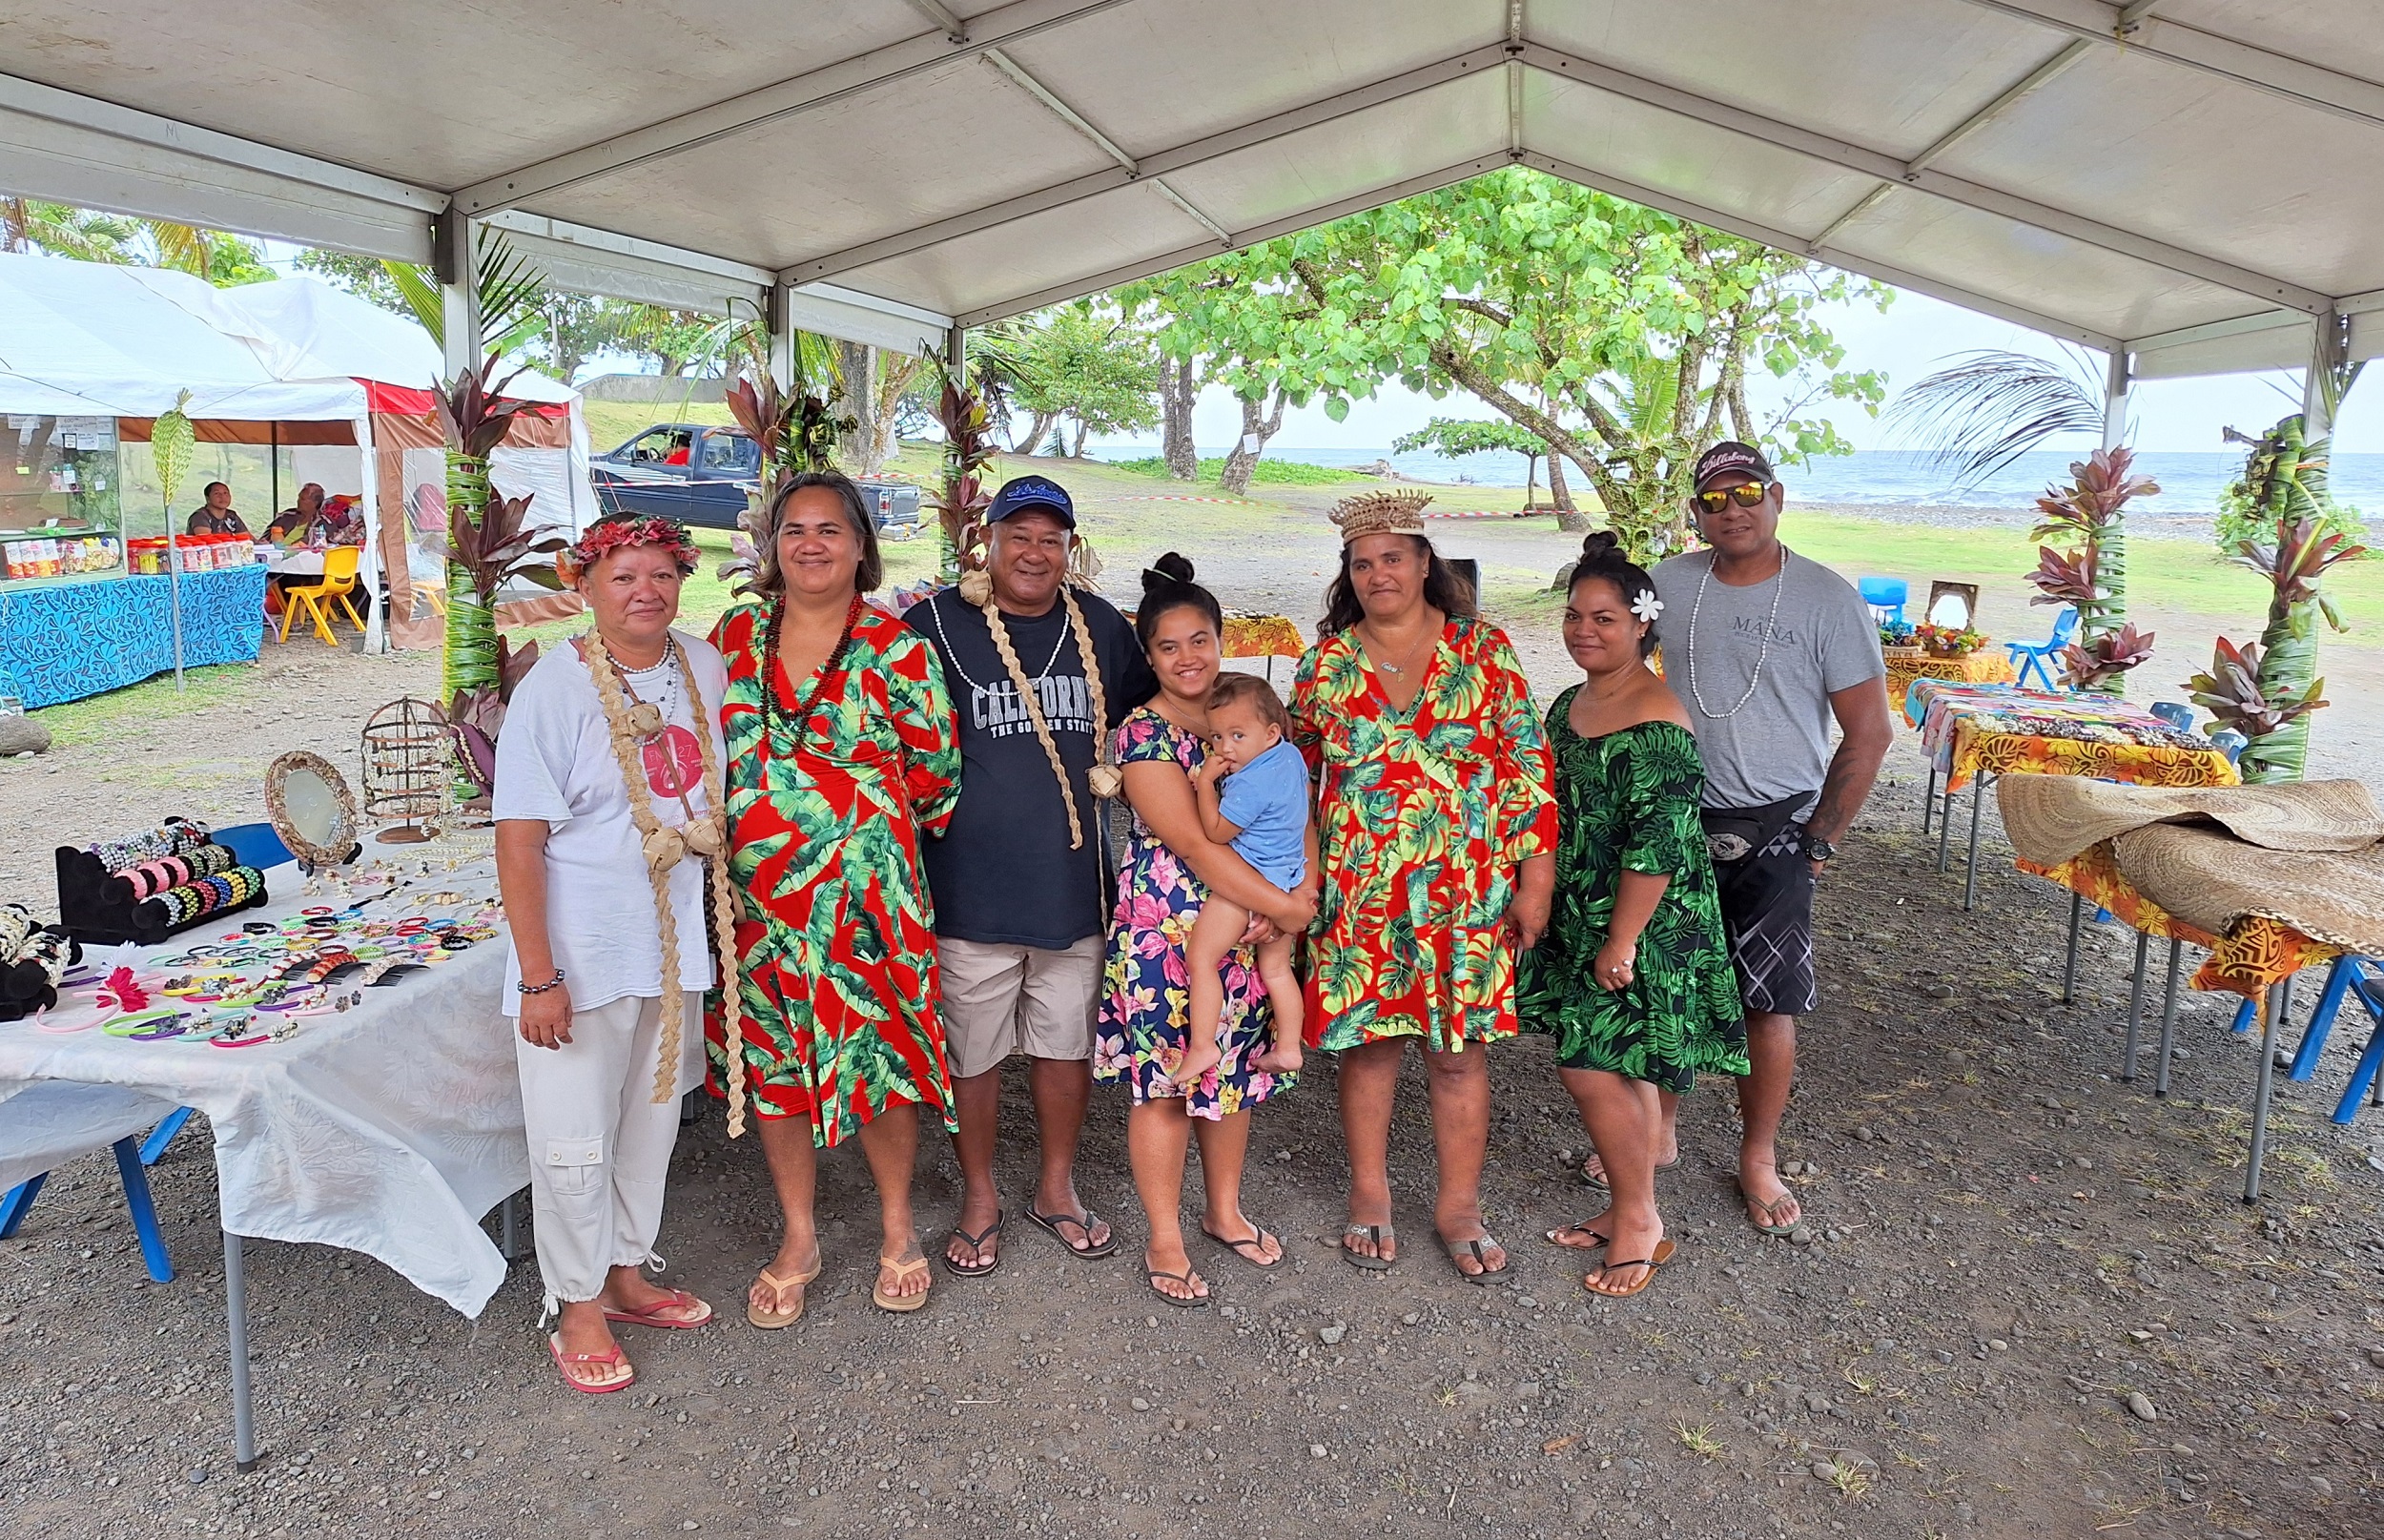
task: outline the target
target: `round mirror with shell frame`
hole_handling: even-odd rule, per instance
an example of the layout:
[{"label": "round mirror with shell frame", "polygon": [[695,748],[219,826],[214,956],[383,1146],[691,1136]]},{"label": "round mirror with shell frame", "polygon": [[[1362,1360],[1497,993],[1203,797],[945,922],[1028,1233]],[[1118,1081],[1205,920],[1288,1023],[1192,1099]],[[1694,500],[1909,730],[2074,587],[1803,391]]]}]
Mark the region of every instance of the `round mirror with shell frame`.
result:
[{"label": "round mirror with shell frame", "polygon": [[354,860],[360,849],[356,836],[357,811],[353,793],[340,770],[319,755],[306,750],[292,750],[277,757],[269,767],[265,791],[266,811],[274,830],[294,856],[309,871]]}]

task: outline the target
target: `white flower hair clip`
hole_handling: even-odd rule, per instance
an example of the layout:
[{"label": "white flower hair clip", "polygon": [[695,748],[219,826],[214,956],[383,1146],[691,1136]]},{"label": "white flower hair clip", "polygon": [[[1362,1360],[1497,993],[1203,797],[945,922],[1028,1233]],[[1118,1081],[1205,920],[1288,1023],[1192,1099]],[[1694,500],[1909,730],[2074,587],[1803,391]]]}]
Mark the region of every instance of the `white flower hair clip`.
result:
[{"label": "white flower hair clip", "polygon": [[1634,617],[1644,623],[1654,623],[1665,607],[1653,589],[1640,591],[1633,600],[1630,606]]}]

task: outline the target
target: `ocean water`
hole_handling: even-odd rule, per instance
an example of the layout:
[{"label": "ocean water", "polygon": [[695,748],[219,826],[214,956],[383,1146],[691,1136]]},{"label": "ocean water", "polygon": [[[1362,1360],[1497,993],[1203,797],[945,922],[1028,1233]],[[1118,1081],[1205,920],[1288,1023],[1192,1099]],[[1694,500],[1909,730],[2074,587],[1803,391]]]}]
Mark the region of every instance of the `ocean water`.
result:
[{"label": "ocean water", "polygon": [[[2080,455],[2054,451],[2032,453],[1983,483],[1961,488],[1925,455],[1905,451],[1862,451],[1780,471],[1794,502],[2029,509],[2050,483],[2068,481],[2067,467]],[[1393,454],[1387,448],[1331,448],[1268,445],[1267,458],[1334,466],[1361,466],[1385,459],[1404,476],[1434,482],[1519,488],[1525,483],[1525,457],[1500,451],[1453,460],[1430,454]],[[2135,458],[2136,474],[2153,478],[2160,493],[2129,503],[2129,512],[2202,519],[2214,514],[2222,489],[2240,473],[2244,459],[2240,452],[2147,453]],[[2384,453],[2336,456],[2330,468],[2336,499],[2369,511],[2384,510]],[[1129,460],[1158,454],[1156,446],[1117,445],[1093,448],[1090,453],[1104,461]],[[1537,484],[1546,487],[1545,463],[1538,467]],[[1223,455],[1224,449],[1202,448],[1202,455]]]}]

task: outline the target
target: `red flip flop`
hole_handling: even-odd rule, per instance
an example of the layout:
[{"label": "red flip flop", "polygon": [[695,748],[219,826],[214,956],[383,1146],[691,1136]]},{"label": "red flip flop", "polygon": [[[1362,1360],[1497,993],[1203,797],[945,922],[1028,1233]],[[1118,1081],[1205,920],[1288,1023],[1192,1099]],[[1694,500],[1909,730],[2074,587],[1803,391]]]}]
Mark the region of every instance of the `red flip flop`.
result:
[{"label": "red flip flop", "polygon": [[[713,1311],[708,1304],[686,1290],[673,1288],[667,1295],[642,1309],[634,1311],[607,1308],[603,1312],[607,1323],[630,1324],[668,1329],[689,1329],[702,1326],[713,1320]],[[672,1318],[660,1315],[661,1311],[691,1306],[701,1306],[702,1314],[689,1318]]]},{"label": "red flip flop", "polygon": [[549,1334],[548,1341],[550,1353],[566,1385],[583,1393],[597,1394],[608,1393],[628,1387],[635,1383],[634,1369],[622,1379],[606,1384],[592,1384],[581,1378],[573,1369],[574,1365],[618,1365],[628,1368],[626,1356],[617,1345],[606,1353],[566,1353],[561,1348],[559,1335]]}]

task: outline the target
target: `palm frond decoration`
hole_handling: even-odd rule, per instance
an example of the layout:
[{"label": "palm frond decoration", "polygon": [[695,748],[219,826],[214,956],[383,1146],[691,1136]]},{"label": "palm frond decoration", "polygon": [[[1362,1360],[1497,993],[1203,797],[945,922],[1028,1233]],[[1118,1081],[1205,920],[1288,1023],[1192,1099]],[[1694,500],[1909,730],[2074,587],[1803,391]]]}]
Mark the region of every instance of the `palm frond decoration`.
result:
[{"label": "palm frond decoration", "polygon": [[2100,388],[2081,357],[2069,370],[2039,358],[2002,350],[1980,350],[1957,356],[1958,361],[1906,388],[1887,409],[1887,419],[1927,453],[1934,463],[1950,469],[1957,487],[1981,483],[2061,434],[2102,432],[2105,411]]},{"label": "palm frond decoration", "polygon": [[[2329,704],[2320,697],[2325,682],[2314,678],[2292,690],[2271,694],[2261,682],[2268,661],[2260,645],[2249,643],[2239,648],[2224,637],[2217,638],[2210,671],[2193,676],[2186,683],[2192,702],[2209,711],[2220,726],[2235,729],[2256,746],[2297,723],[2305,727],[2307,714]],[[2281,779],[2247,773],[2247,780]],[[2252,750],[2247,748],[2244,757],[2249,760]]]},{"label": "palm frond decoration", "polygon": [[2116,630],[2084,642],[2073,642],[2065,649],[2064,664],[2072,690],[2094,689],[2122,679],[2127,672],[2148,660],[2153,650],[2154,632],[2138,633],[2132,624],[2125,624]]},{"label": "palm frond decoration", "polygon": [[968,385],[949,356],[934,355],[931,361],[939,384],[937,413],[946,440],[943,482],[935,498],[942,540],[942,574],[946,581],[957,581],[963,570],[982,565],[983,514],[993,498],[983,474],[997,453],[992,431],[993,418],[981,394]]},{"label": "palm frond decoration", "polygon": [[[499,352],[524,325],[536,323],[546,290],[545,275],[511,247],[503,231],[483,229],[475,247],[475,284],[482,337],[472,341],[475,353],[489,345]],[[384,258],[382,264],[396,289],[425,331],[444,348],[445,308],[442,288],[432,270],[421,265]]]}]

